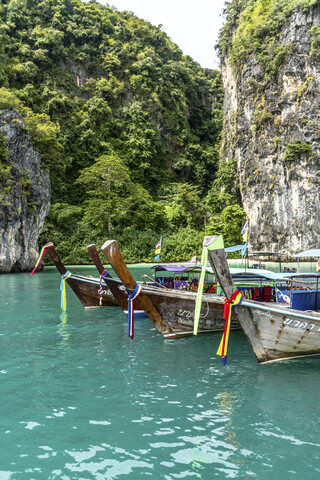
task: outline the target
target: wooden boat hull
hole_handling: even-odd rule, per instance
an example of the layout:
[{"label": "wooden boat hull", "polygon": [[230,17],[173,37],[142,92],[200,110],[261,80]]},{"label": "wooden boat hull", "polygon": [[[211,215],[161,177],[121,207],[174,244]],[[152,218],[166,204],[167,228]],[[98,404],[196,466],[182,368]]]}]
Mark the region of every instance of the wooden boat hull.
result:
[{"label": "wooden boat hull", "polygon": [[[75,274],[71,274],[66,280],[67,283],[84,306],[86,308],[106,307],[113,306],[118,306],[118,303],[108,286],[103,282],[102,303],[100,306],[100,296],[99,292],[100,286],[100,278],[96,278],[88,276],[79,275]],[[62,277],[68,273],[63,263],[60,259],[53,244],[51,244],[46,247],[46,251],[50,256],[55,266]]]},{"label": "wooden boat hull", "polygon": [[102,283],[102,303],[100,306],[100,279],[98,278],[91,277],[72,274],[70,278],[75,282],[84,299],[83,305],[87,308],[107,307],[114,306],[119,306],[109,287],[104,283]]},{"label": "wooden boat hull", "polygon": [[[194,323],[194,315],[196,298],[196,294],[192,293],[183,293],[175,291],[169,292],[156,287],[152,289],[146,288],[143,290],[160,314],[167,328],[171,330],[171,333],[161,332],[165,338],[175,338],[193,335]],[[207,333],[222,332],[224,329],[225,321],[223,320],[224,298],[215,294],[211,296],[204,296],[200,316],[198,333]],[[231,329],[241,329],[240,324],[235,314]]]},{"label": "wooden boat hull", "polygon": [[[266,303],[244,300],[240,306],[236,307],[240,324],[251,345],[254,352],[259,362],[264,363],[303,356],[320,355],[320,313],[313,311],[306,311],[294,310],[287,306],[271,302]],[[210,264],[215,271],[220,284],[227,298],[231,298],[236,291],[226,259],[225,252],[221,245],[221,237],[205,237],[204,245],[208,250]]]},{"label": "wooden boat hull", "polygon": [[[105,277],[103,287],[103,298],[106,304],[103,306],[120,306],[126,316],[128,313],[128,296],[125,288],[122,283],[118,278],[110,277]],[[147,316],[143,310],[142,310],[137,301],[135,301],[134,310],[135,318],[146,318]],[[91,284],[93,280],[99,282],[99,279],[93,278],[89,280]],[[111,303],[107,304],[110,299],[115,302],[111,305]],[[91,302],[93,302],[93,296],[91,296]],[[93,306],[85,308],[94,308],[94,304]],[[101,287],[99,283],[98,289]],[[79,288],[81,288],[80,283],[79,284]],[[88,278],[87,276],[82,278]]]},{"label": "wooden boat hull", "polygon": [[[150,287],[146,285],[138,299],[140,305],[158,330],[166,338],[176,338],[184,336],[193,335],[194,322],[193,318],[195,307],[196,295],[192,293],[183,293],[182,291],[161,289],[160,287]],[[199,333],[205,333],[223,331],[225,323],[223,319],[224,298],[217,295],[207,296],[203,301],[200,318]],[[103,252],[126,289],[130,291],[135,290],[137,283],[133,278],[126,265],[117,244],[116,240],[108,240],[102,247]],[[233,328],[240,327],[235,314]]]},{"label": "wooden boat hull", "polygon": [[[126,289],[123,284],[119,279],[113,277],[105,270],[100,258],[95,244],[91,244],[86,247],[100,275],[107,274],[103,278],[103,283],[109,289],[119,305],[126,315],[128,314],[128,295]],[[141,309],[138,299],[134,303],[135,318],[145,318],[146,316],[145,312]]]},{"label": "wooden boat hull", "polygon": [[258,341],[252,341],[252,337],[248,338],[256,355],[259,362],[264,363],[281,359],[320,354],[320,314],[316,313],[296,311],[277,304],[269,305],[270,304],[257,305],[253,302],[246,302],[244,306],[238,307],[239,315],[243,315],[245,308],[249,314],[246,319],[251,321],[257,335]]}]

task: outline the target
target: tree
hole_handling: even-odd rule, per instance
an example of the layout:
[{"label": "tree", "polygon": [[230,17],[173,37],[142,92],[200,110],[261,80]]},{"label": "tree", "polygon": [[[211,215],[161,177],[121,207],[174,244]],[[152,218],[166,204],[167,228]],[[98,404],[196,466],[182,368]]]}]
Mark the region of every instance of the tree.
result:
[{"label": "tree", "polygon": [[166,213],[169,221],[173,227],[180,228],[188,227],[193,228],[202,228],[203,226],[204,213],[199,194],[199,188],[186,184],[182,184],[177,186],[177,192],[172,196],[170,204],[166,206]]},{"label": "tree", "polygon": [[124,164],[121,158],[114,155],[102,155],[92,166],[82,170],[77,182],[78,183],[86,186],[86,191],[89,196],[87,203],[86,213],[97,221],[103,221],[106,214],[108,234],[112,233],[112,215],[125,215],[143,200],[151,197],[142,186],[131,181],[129,169]]},{"label": "tree", "polygon": [[[0,5],[0,108],[15,110],[23,119],[32,136],[34,147],[40,153],[51,178],[51,214],[47,217],[42,240],[63,244],[67,259],[74,261],[86,242],[101,241],[109,230],[116,239],[123,238],[130,260],[147,258],[148,253],[142,253],[141,246],[148,238],[150,243],[167,229],[177,240],[176,257],[189,255],[189,250],[181,246],[181,226],[189,230],[188,243],[194,236],[194,230],[203,235],[205,197],[217,176],[219,141],[221,131],[223,94],[221,76],[218,71],[204,69],[181,51],[162,30],[128,12],[119,12],[94,0],[87,2],[76,0],[4,0]],[[231,202],[224,196],[214,212],[207,208],[208,213],[218,213]],[[2,169],[2,186],[9,190],[10,184],[4,186],[4,176],[10,176],[5,163]],[[178,184],[182,184],[182,192],[174,199]],[[113,157],[108,165],[100,159],[105,156]]]},{"label": "tree", "polygon": [[231,246],[237,243],[242,243],[241,231],[246,215],[245,211],[238,205],[230,205],[223,209],[220,215],[213,215],[210,220],[207,229],[207,235],[223,235],[224,239],[225,246]]}]

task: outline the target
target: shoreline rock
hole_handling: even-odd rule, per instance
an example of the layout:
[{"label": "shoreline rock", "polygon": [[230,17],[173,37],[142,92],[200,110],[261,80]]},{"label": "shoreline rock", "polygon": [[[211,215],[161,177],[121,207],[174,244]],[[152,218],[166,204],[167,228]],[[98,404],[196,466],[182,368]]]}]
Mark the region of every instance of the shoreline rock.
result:
[{"label": "shoreline rock", "polygon": [[33,148],[31,134],[27,131],[23,118],[16,113],[9,110],[0,110],[0,132],[6,140],[6,148],[9,154],[8,165],[12,165],[10,173],[10,178],[6,180],[6,193],[5,189],[4,180],[0,178],[0,193],[3,199],[0,205],[0,273],[31,272],[38,257],[37,241],[50,207],[50,183],[49,172],[44,170],[41,165],[41,155]]}]

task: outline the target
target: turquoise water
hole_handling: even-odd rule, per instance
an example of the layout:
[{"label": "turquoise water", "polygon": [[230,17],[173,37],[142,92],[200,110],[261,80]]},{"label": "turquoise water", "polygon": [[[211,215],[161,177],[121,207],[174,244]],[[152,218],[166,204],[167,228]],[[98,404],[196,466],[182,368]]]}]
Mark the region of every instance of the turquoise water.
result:
[{"label": "turquoise water", "polygon": [[[67,318],[60,319],[59,274],[51,267],[31,277],[27,274],[0,275],[1,427],[0,480],[68,480],[141,479],[146,478],[171,480],[178,479],[318,479],[320,472],[320,357],[295,360],[263,366],[258,364],[242,332],[232,332],[228,363],[224,368],[216,355],[220,334],[165,341],[148,319],[136,321],[134,341],[128,339],[126,318],[117,307],[86,311],[68,287]],[[136,266],[135,273],[137,279],[146,270]],[[94,269],[80,268],[83,273],[96,275]]]}]

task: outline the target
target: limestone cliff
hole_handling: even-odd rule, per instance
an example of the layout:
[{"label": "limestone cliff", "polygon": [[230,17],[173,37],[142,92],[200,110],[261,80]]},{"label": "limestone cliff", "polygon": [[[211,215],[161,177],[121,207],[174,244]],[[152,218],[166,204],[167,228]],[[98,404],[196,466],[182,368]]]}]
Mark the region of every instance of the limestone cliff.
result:
[{"label": "limestone cliff", "polygon": [[40,153],[34,150],[31,137],[26,129],[23,119],[16,113],[6,110],[0,110],[0,131],[6,150],[6,159],[1,158],[2,173],[0,171],[0,273],[31,271],[38,257],[37,248],[37,240],[50,206],[50,187],[49,172],[42,170]]},{"label": "limestone cliff", "polygon": [[320,7],[318,3],[303,11],[295,7],[283,23],[276,39],[278,43],[275,55],[281,53],[281,66],[273,77],[267,76],[255,52],[251,52],[239,69],[230,65],[230,48],[222,60],[222,71],[225,90],[224,118],[224,135],[222,147],[222,158],[226,160],[237,159],[241,196],[244,208],[250,221],[249,242],[253,250],[264,250],[295,253],[307,249],[320,246],[320,217],[319,194],[320,170],[320,60],[319,45]]}]

